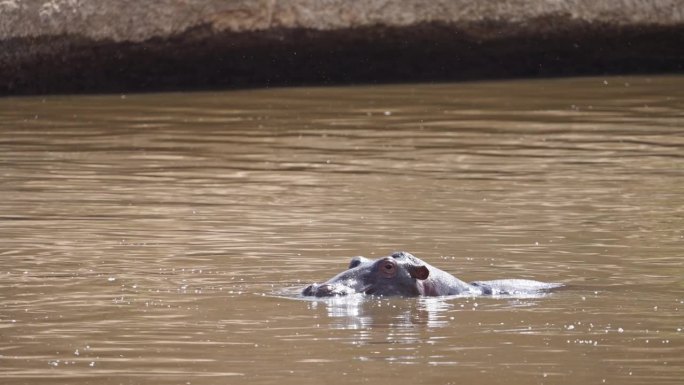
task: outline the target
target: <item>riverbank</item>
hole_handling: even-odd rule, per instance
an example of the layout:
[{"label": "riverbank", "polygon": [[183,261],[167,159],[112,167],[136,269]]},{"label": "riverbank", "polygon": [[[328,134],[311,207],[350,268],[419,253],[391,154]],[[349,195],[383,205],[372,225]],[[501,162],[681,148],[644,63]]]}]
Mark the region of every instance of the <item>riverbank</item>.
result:
[{"label": "riverbank", "polygon": [[125,0],[50,0],[0,0],[0,94],[25,94],[103,92],[282,86],[286,85],[442,81],[472,79],[656,72],[682,72],[684,68],[684,4],[681,0],[645,1],[534,1],[518,0],[471,2],[458,0],[423,3],[415,0],[333,1],[294,0],[284,1],[196,1],[160,0],[153,3]]}]

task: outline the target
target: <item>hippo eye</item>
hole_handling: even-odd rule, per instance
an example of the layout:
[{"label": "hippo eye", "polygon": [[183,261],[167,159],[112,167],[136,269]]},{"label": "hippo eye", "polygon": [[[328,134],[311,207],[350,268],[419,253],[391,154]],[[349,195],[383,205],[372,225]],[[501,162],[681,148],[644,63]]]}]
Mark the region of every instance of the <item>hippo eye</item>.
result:
[{"label": "hippo eye", "polygon": [[378,263],[377,268],[379,273],[386,278],[393,278],[397,273],[397,265],[395,261],[389,258],[387,258]]},{"label": "hippo eye", "polygon": [[382,265],[382,274],[386,277],[390,278],[394,276],[397,272],[397,267],[392,263],[389,263],[389,262]]}]

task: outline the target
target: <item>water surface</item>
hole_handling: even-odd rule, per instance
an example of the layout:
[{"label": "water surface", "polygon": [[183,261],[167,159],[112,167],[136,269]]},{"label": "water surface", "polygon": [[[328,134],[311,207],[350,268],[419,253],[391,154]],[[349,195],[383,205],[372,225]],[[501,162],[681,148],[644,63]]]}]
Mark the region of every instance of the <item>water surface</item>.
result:
[{"label": "water surface", "polygon": [[[348,383],[449,384],[682,384],[684,365],[684,76],[655,76],[362,87],[281,89],[203,93],[39,97],[0,99],[0,380],[4,384],[344,384]],[[327,279],[344,268],[353,255],[377,257],[403,249],[465,280],[524,278],[566,283],[568,288],[540,298],[472,298],[296,300],[287,296],[310,282]]]}]

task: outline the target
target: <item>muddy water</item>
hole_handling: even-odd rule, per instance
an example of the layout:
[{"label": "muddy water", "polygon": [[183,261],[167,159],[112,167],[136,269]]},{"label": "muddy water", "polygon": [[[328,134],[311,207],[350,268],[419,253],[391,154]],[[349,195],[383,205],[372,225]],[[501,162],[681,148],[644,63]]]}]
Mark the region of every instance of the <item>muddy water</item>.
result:
[{"label": "muddy water", "polygon": [[[259,90],[233,92],[0,99],[0,382],[4,384],[343,384],[350,383],[413,384],[681,384],[684,369],[684,76],[577,79],[369,87]],[[323,280],[342,270],[352,255],[380,256],[404,249],[463,279],[527,278],[566,283],[568,288],[540,298],[457,298],[308,301],[291,297],[306,283]]]}]

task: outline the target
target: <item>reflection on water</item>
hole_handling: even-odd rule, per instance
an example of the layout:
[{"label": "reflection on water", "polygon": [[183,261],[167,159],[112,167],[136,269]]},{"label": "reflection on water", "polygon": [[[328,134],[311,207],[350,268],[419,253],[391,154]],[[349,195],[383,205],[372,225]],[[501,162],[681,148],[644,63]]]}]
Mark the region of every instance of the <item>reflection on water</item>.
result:
[{"label": "reflection on water", "polygon": [[[423,297],[412,299],[389,298],[366,296],[361,294],[353,295],[311,299],[305,297],[301,300],[310,302],[310,307],[315,310],[320,306],[325,307],[327,314],[331,319],[331,327],[343,329],[365,330],[371,328],[392,328],[413,329],[417,326],[431,328],[449,327],[449,321],[455,319],[446,315],[455,308],[476,310],[478,306],[478,301],[502,300],[510,307],[518,307],[535,306],[532,300],[554,295],[547,293],[536,294],[489,296],[474,297],[466,295],[460,296],[430,297]],[[408,333],[404,336],[410,337]]]},{"label": "reflection on water", "polygon": [[327,314],[331,319],[331,327],[347,329],[365,330],[371,328],[399,328],[410,329],[418,325],[434,328],[443,327],[448,324],[443,313],[454,306],[447,298],[420,298],[413,300],[373,298],[362,295],[353,295],[344,297],[334,297],[321,300],[314,300],[310,303],[312,308],[316,308],[321,304],[326,307]]},{"label": "reflection on water", "polygon": [[[597,78],[368,87],[278,89],[214,93],[37,97],[0,99],[0,383],[7,384],[67,383],[72,384],[197,384],[428,383],[679,384],[684,376],[684,266],[681,252],[684,240],[684,77]],[[410,299],[366,299],[355,297],[313,301],[290,298],[307,284],[341,271],[351,256],[362,254],[373,258],[403,249],[467,281],[507,278],[527,278],[568,284],[567,288],[539,298],[469,297]]]}]

